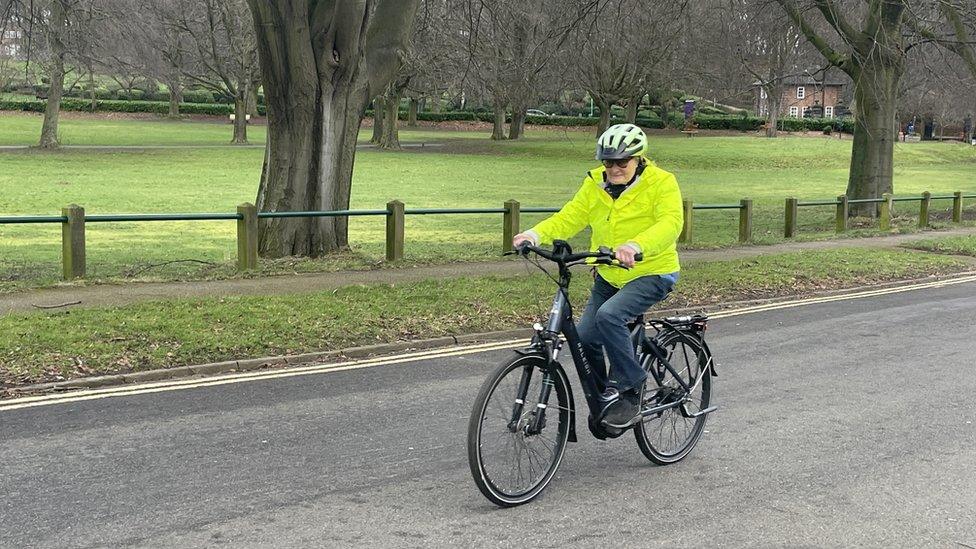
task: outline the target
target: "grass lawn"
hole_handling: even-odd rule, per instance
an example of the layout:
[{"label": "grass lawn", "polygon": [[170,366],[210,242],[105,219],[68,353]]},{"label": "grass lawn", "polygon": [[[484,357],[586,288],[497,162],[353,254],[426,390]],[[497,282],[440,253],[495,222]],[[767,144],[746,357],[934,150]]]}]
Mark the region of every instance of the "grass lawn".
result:
[{"label": "grass lawn", "polygon": [[[255,200],[264,150],[229,147],[216,149],[87,150],[0,152],[0,215],[53,215],[70,202],[84,205],[88,213],[231,212],[237,204]],[[382,208],[388,200],[400,199],[410,207],[500,207],[505,200],[517,199],[525,206],[560,206],[574,194],[585,171],[593,166],[591,131],[556,131],[531,128],[523,141],[490,142],[483,131],[402,130],[403,142],[439,143],[443,146],[392,152],[363,149],[358,152],[352,199],[352,208]],[[788,137],[770,140],[749,135],[689,138],[665,134],[651,134],[651,158],[677,175],[683,194],[699,203],[733,203],[746,196],[755,199],[754,233],[758,244],[781,241],[784,198],[821,199],[841,195],[845,187],[851,139]],[[232,276],[236,228],[231,222],[161,222],[136,224],[91,224],[87,227],[89,276],[95,280],[139,279],[144,280]],[[501,239],[500,215],[408,216],[406,232],[407,262],[482,260],[497,257]],[[218,145],[230,140],[231,126],[221,123],[68,116],[60,125],[66,143],[112,145]],[[895,186],[900,194],[968,192],[975,192],[976,149],[955,143],[897,144]],[[1,225],[0,230],[0,292],[56,282],[59,275],[60,229],[57,225]],[[263,263],[266,273],[372,266],[383,256],[385,227],[383,218],[361,217],[351,220],[352,253],[337,260]],[[698,211],[695,220],[695,246],[708,247],[733,245],[737,234],[737,213],[730,211]],[[39,131],[40,116],[0,112],[0,144],[31,144]],[[832,237],[832,207],[808,207],[800,211],[802,239]],[[529,227],[544,216],[523,214],[523,226]],[[251,137],[260,143],[264,128],[252,126]],[[181,260],[205,261],[213,264],[168,263]],[[877,234],[876,230],[866,229],[849,234]],[[948,208],[948,203],[935,202],[932,209]],[[911,226],[910,216],[903,219],[903,230]]]},{"label": "grass lawn", "polygon": [[[203,299],[170,299],[128,306],[0,316],[0,388],[25,383],[103,373],[132,371],[224,360],[335,349],[359,345],[529,326],[547,313],[555,287],[543,275],[516,277],[482,277],[436,280],[392,286],[351,286],[332,292],[275,296],[239,296]],[[966,264],[949,257],[910,251],[843,249],[759,257],[755,259],[691,264],[684,269],[675,295],[665,303],[669,307],[702,306],[720,301],[779,296],[965,270]],[[574,282],[571,296],[579,311],[588,294],[590,280],[581,272]]]},{"label": "grass lawn", "polygon": [[976,237],[970,236],[961,236],[959,237],[946,237],[929,239],[912,243],[906,247],[923,250],[948,254],[973,256],[976,257]]}]

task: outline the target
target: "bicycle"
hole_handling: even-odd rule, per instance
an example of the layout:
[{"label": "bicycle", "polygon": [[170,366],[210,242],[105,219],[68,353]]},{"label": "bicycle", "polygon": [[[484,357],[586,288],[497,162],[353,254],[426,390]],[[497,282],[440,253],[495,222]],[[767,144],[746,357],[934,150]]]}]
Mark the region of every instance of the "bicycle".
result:
[{"label": "bicycle", "polygon": [[[586,357],[576,329],[568,293],[571,278],[570,267],[588,262],[622,266],[609,249],[574,254],[566,241],[555,241],[551,251],[525,244],[516,252],[526,256],[529,251],[559,265],[558,285],[546,326],[536,323],[531,343],[503,362],[482,384],[473,406],[468,428],[467,449],[470,469],[477,487],[490,501],[504,508],[527,503],[540,494],[553,478],[565,453],[567,442],[576,442],[576,408],[569,379],[557,357],[566,340],[589,408],[588,429],[598,439],[614,439],[633,429],[641,453],[654,464],[665,465],[680,461],[690,453],[701,436],[707,416],[718,408],[710,404],[711,377],[716,375],[713,357],[704,337],[708,319],[705,315],[652,319],[645,323],[642,315],[628,325],[638,361],[649,375],[641,396],[640,413],[627,425],[608,425],[602,419],[615,398],[603,396],[605,387]],[[647,325],[656,331],[650,338],[646,332]]]}]

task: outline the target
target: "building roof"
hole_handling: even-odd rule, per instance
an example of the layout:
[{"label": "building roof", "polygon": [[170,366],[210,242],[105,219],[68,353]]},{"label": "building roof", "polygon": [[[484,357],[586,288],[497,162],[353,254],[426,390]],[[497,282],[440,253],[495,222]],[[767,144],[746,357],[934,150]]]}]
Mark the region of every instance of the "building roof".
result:
[{"label": "building roof", "polygon": [[[796,85],[801,86],[820,86],[841,87],[845,85],[845,81],[833,78],[829,78],[824,81],[808,75],[796,75],[794,76],[790,76],[783,79],[783,85],[790,86]],[[761,84],[758,80],[753,82],[753,86],[758,86]]]},{"label": "building roof", "polygon": [[846,83],[841,80],[829,77],[826,79],[822,80],[809,75],[801,75],[784,78],[783,83],[787,85],[808,85],[817,86],[821,85],[828,86],[842,86]]}]

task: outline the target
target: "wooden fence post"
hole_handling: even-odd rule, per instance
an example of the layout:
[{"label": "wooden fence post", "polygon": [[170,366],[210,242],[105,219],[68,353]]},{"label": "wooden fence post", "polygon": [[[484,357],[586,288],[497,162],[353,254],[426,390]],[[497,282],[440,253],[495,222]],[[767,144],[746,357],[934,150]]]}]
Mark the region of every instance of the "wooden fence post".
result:
[{"label": "wooden fence post", "polygon": [[744,243],[749,242],[752,238],[752,224],[753,202],[750,198],[745,198],[740,201],[739,234],[739,242]]},{"label": "wooden fence post", "polygon": [[847,195],[841,195],[837,197],[836,220],[836,232],[839,233],[845,232],[848,228],[849,203]]},{"label": "wooden fence post", "polygon": [[256,206],[249,203],[237,205],[237,213],[242,217],[237,220],[237,250],[238,256],[237,267],[239,271],[253,270],[257,268],[258,248],[258,219]]},{"label": "wooden fence post", "polygon": [[929,226],[929,215],[931,199],[931,194],[928,190],[922,193],[922,199],[920,202],[920,206],[918,224],[918,228],[925,228]]},{"label": "wooden fence post", "polygon": [[693,200],[687,199],[682,201],[683,209],[683,225],[682,230],[679,236],[679,242],[690,244],[693,242],[693,225],[694,217]]},{"label": "wooden fence post", "polygon": [[386,236],[386,261],[395,261],[403,259],[404,251],[404,203],[398,200],[395,200],[387,203]]},{"label": "wooden fence post", "polygon": [[795,237],[797,231],[798,215],[798,199],[794,198],[786,198],[785,215],[785,223],[784,236],[787,238],[791,238]]},{"label": "wooden fence post", "polygon": [[503,218],[503,234],[502,251],[505,252],[514,249],[512,243],[514,236],[520,232],[520,203],[515,200],[509,200],[504,203],[505,212]]},{"label": "wooden fence post", "polygon": [[882,196],[883,202],[881,203],[880,220],[879,228],[882,230],[890,230],[891,226],[893,209],[893,202],[892,200],[893,196],[889,193],[884,193]]},{"label": "wooden fence post", "polygon": [[62,254],[63,280],[71,280],[86,277],[85,209],[75,204],[62,209],[62,215],[68,219],[62,223]]},{"label": "wooden fence post", "polygon": [[952,213],[952,221],[955,223],[959,223],[962,221],[963,199],[963,191],[956,191],[953,198]]}]

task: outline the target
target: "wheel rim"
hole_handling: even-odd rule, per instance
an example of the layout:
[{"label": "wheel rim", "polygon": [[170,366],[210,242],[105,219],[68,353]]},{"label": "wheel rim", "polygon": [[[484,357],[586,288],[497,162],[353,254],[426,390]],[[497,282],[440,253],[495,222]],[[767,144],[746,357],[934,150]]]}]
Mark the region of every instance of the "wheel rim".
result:
[{"label": "wheel rim", "polygon": [[[484,478],[493,491],[507,500],[531,497],[544,487],[555,471],[561,458],[568,434],[568,409],[565,396],[555,389],[551,393],[545,415],[545,425],[538,434],[528,432],[528,428],[535,416],[543,378],[542,372],[537,366],[524,364],[513,367],[496,383],[489,396],[482,411],[478,437],[479,467]],[[531,377],[521,414],[515,424],[511,423],[513,408],[523,367],[531,369]]]},{"label": "wheel rim", "polygon": [[[700,433],[706,416],[694,418],[685,417],[679,405],[644,420],[640,425],[646,440],[655,452],[666,458],[679,456],[688,449]],[[678,337],[666,343],[665,348],[668,352],[667,360],[683,380],[693,388],[684,404],[686,410],[690,415],[708,407],[708,394],[705,387],[707,373],[704,353],[697,344],[683,337]],[[672,402],[684,396],[684,391],[671,372],[665,368],[656,360],[652,360],[649,367],[656,369],[661,377],[661,387],[656,390],[652,389],[653,382],[649,383],[645,397],[645,405],[652,406]]]}]

